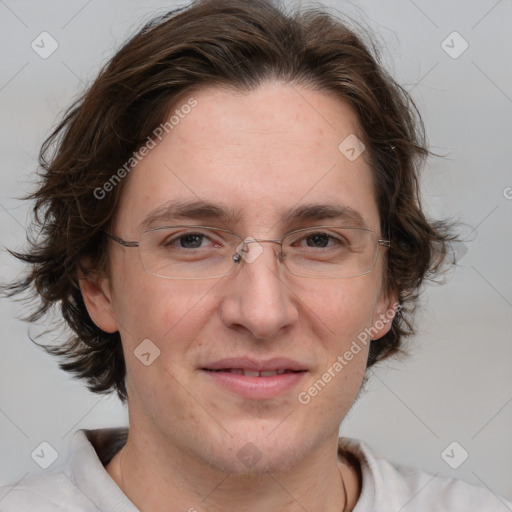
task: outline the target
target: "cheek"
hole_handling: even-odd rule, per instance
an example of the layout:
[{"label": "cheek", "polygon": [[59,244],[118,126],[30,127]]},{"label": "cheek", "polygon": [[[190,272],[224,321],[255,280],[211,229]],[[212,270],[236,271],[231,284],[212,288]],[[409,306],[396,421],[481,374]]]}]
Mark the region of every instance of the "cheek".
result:
[{"label": "cheek", "polygon": [[370,274],[356,279],[339,280],[311,290],[306,301],[307,305],[306,311],[310,311],[310,319],[315,331],[315,337],[321,345],[321,362],[305,388],[302,397],[304,401],[310,400],[309,410],[314,412],[315,416],[336,418],[344,416],[358,395],[366,370],[369,348],[371,342],[366,330],[371,327],[378,294],[378,276],[372,278]]},{"label": "cheek", "polygon": [[136,257],[130,258],[125,255],[118,263],[114,282],[113,297],[116,319],[119,325],[124,347],[128,355],[145,339],[149,339],[163,352],[170,344],[176,352],[195,337],[206,317],[205,310],[209,293],[215,284],[196,281],[183,281],[164,279],[147,274]]},{"label": "cheek", "polygon": [[330,345],[329,351],[332,356],[332,351],[343,352],[359,334],[372,325],[379,294],[378,275],[374,273],[354,278],[335,280],[324,283],[317,287],[310,287],[308,291],[304,291],[301,297],[305,305],[304,311],[309,311],[309,316],[316,332],[317,337]]},{"label": "cheek", "polygon": [[171,402],[176,413],[191,409],[188,395],[181,390],[190,388],[191,369],[194,362],[192,357],[207,323],[212,316],[211,311],[213,306],[208,300],[211,285],[207,286],[192,282],[166,280],[145,274],[140,281],[133,280],[119,291],[117,312],[122,320],[121,335],[127,371],[128,389],[135,395],[152,410],[158,411]]},{"label": "cheek", "polygon": [[335,350],[332,354],[328,364],[317,374],[312,376],[311,380],[301,391],[297,398],[307,415],[314,418],[317,425],[324,423],[334,430],[339,429],[339,420],[345,417],[356,399],[361,387],[366,370],[366,364],[368,352],[368,347],[364,346],[354,349],[343,350],[342,343],[338,343],[339,350]]}]

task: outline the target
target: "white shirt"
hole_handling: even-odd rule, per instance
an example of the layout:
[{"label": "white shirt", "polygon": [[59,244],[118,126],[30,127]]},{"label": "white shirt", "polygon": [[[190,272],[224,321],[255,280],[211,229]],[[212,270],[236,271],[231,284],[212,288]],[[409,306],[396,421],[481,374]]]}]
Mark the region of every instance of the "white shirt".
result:
[{"label": "white shirt", "polygon": [[[127,428],[118,429],[78,430],[73,438],[70,456],[64,468],[60,471],[23,479],[15,485],[0,487],[0,512],[139,512],[111,478],[104,467],[127,440]],[[340,448],[353,454],[360,461],[362,476],[362,491],[354,512],[512,512],[512,504],[488,490],[468,484],[458,480],[434,476],[421,471],[376,458],[364,444],[355,439],[339,438]]]}]

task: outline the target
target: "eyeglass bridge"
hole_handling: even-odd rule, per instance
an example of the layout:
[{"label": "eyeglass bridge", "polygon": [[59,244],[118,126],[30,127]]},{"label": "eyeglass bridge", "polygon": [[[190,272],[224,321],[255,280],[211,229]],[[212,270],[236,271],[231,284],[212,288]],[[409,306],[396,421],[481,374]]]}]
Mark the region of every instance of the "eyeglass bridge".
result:
[{"label": "eyeglass bridge", "polygon": [[237,251],[232,257],[234,263],[240,263],[243,258],[240,253],[245,253],[249,252],[248,245],[249,243],[260,242],[269,242],[278,243],[281,247],[281,252],[277,256],[281,262],[284,260],[285,256],[282,251],[282,241],[274,239],[256,239],[250,238],[245,240],[241,243],[240,247]]}]

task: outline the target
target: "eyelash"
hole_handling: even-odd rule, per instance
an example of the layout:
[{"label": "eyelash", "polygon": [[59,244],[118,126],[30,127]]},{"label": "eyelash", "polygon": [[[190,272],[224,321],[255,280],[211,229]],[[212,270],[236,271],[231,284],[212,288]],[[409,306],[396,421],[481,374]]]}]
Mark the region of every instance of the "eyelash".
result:
[{"label": "eyelash", "polygon": [[[306,241],[316,236],[328,237],[328,246],[319,248],[331,247],[334,245],[350,246],[347,240],[342,237],[333,234],[326,231],[317,231],[303,235],[297,234],[298,238],[290,242],[292,246],[300,242]],[[205,239],[209,240],[212,244],[219,243],[211,238],[211,235],[197,231],[191,231],[171,235],[162,241],[161,246],[168,247],[188,237],[198,236],[202,237],[201,242]],[[203,247],[202,244],[197,249]],[[184,248],[183,246],[178,248]]]}]

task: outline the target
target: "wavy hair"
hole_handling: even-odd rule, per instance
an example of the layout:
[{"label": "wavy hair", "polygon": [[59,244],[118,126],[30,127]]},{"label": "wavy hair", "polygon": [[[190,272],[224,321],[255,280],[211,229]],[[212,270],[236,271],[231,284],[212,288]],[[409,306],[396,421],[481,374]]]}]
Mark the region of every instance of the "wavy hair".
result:
[{"label": "wavy hair", "polygon": [[26,319],[33,322],[58,307],[70,334],[44,349],[59,357],[61,368],[84,380],[91,391],[101,393],[116,391],[123,402],[127,399],[123,353],[119,333],[106,333],[95,325],[88,314],[78,284],[78,263],[86,257],[94,268],[104,267],[108,258],[104,232],[112,222],[123,190],[123,179],[104,197],[98,198],[97,192],[133,155],[157,127],[166,120],[175,98],[184,92],[216,85],[251,91],[270,78],[331,93],[350,104],[357,116],[373,175],[382,231],[393,241],[385,259],[384,290],[396,295],[402,307],[385,336],[371,343],[367,366],[403,351],[403,338],[414,333],[412,314],[417,306],[422,283],[439,275],[451,236],[449,223],[427,221],[420,204],[419,171],[429,153],[422,119],[409,95],[382,66],[376,46],[364,31],[350,28],[350,24],[320,8],[288,12],[269,0],[201,0],[152,20],[123,46],[101,70],[94,82],[70,108],[42,146],[39,158],[39,184],[29,198],[34,201],[33,234],[26,252],[10,252],[29,265],[25,276],[3,288],[10,297],[25,291],[38,302]]}]

